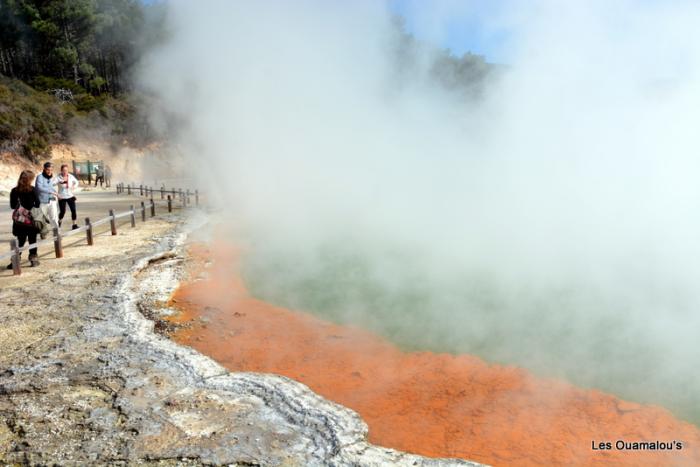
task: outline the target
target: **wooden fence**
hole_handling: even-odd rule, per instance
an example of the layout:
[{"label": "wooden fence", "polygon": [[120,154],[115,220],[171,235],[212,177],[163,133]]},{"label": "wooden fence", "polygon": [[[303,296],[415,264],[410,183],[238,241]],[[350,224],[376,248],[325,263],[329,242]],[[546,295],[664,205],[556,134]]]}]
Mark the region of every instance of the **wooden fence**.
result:
[{"label": "wooden fence", "polygon": [[[167,212],[171,213],[174,208],[183,208],[191,206],[193,197],[196,206],[200,206],[200,194],[198,190],[168,189],[161,187],[155,190],[149,186],[118,183],[116,187],[116,194],[138,195],[142,197],[146,197],[147,201],[141,201],[139,206],[131,205],[128,211],[116,213],[113,209],[109,209],[107,217],[92,222],[89,217],[85,218],[85,226],[63,233],[55,226],[50,237],[36,242],[19,247],[16,239],[10,240],[10,252],[0,255],[0,263],[10,257],[12,263],[14,275],[21,275],[20,258],[21,252],[44,245],[53,244],[56,258],[63,258],[63,239],[83,233],[86,235],[87,245],[94,246],[94,228],[109,222],[111,235],[117,235],[117,220],[129,216],[132,229],[136,226],[136,217],[139,212],[142,222],[146,221],[149,213],[151,218],[156,216],[156,206],[160,203],[167,207]],[[156,201],[153,197],[154,193],[160,195],[160,199]]]}]

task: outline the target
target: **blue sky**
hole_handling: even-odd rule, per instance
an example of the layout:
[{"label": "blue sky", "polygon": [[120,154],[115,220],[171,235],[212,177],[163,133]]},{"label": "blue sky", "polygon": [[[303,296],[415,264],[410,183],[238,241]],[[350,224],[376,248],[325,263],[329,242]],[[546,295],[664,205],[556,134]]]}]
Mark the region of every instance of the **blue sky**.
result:
[{"label": "blue sky", "polygon": [[[512,21],[524,5],[534,6],[535,2],[531,4],[516,0],[385,0],[389,3],[390,10],[404,18],[407,30],[420,40],[432,43],[450,50],[453,55],[460,56],[467,52],[483,55],[489,62],[507,64],[512,61],[513,46],[516,42],[517,31],[513,29],[517,25]],[[693,4],[695,0],[626,0],[618,3],[610,2],[612,6],[627,8],[634,6],[639,8],[653,6]],[[167,2],[167,0],[140,0],[145,3]],[[599,0],[598,6],[605,5],[604,0]],[[621,30],[624,30],[625,23],[621,23]]]},{"label": "blue sky", "polygon": [[389,0],[391,10],[405,18],[407,30],[418,38],[438,45],[448,49],[455,55],[460,56],[466,52],[470,52],[486,56],[487,60],[494,62],[502,62],[505,58],[503,49],[509,37],[508,29],[498,26],[497,19],[507,5],[507,0]]},{"label": "blue sky", "polygon": [[[507,0],[388,0],[391,10],[404,18],[409,32],[419,39],[450,49],[454,55],[460,56],[466,52],[484,55],[489,61],[502,63],[504,59],[502,48],[508,36],[507,31],[492,27],[487,27],[486,23],[506,7]],[[165,0],[140,0],[146,4],[158,3]]]}]

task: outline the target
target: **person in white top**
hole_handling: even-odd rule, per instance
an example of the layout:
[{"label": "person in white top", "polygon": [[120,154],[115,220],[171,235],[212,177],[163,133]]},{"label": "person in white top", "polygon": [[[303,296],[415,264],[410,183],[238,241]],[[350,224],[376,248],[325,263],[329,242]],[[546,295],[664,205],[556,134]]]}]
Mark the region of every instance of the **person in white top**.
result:
[{"label": "person in white top", "polygon": [[66,210],[66,204],[70,207],[72,222],[72,229],[77,229],[78,227],[77,222],[76,199],[74,192],[78,187],[79,184],[77,179],[73,175],[68,172],[68,164],[62,164],[60,172],[57,177],[57,181],[59,210],[59,219],[58,224],[61,225],[63,217],[65,216]]}]

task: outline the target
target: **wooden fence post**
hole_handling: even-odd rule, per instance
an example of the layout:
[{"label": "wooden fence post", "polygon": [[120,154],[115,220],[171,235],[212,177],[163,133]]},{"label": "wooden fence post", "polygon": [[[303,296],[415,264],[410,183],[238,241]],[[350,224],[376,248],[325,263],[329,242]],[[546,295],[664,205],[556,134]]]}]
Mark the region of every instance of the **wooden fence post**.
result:
[{"label": "wooden fence post", "polygon": [[129,184],[128,183],[127,190],[128,195],[131,195],[131,185]]},{"label": "wooden fence post", "polygon": [[151,196],[150,201],[150,209],[151,217],[154,217],[155,215],[155,204],[153,199]]},{"label": "wooden fence post", "polygon": [[160,191],[161,196],[161,200],[164,199],[164,193],[165,187],[163,186],[161,186]]},{"label": "wooden fence post", "polygon": [[174,188],[170,191],[172,191],[172,196],[173,200],[175,199],[176,191]]},{"label": "wooden fence post", "polygon": [[18,244],[16,239],[10,239],[10,247],[14,253],[12,257],[11,256],[11,261],[13,269],[13,275],[21,275],[20,258],[20,254]]},{"label": "wooden fence post", "polygon": [[199,206],[199,194],[198,190],[195,190],[195,200],[196,206]]},{"label": "wooden fence post", "polygon": [[110,221],[111,231],[111,235],[117,235],[116,219],[115,214],[113,209],[109,209],[109,216],[111,217]]},{"label": "wooden fence post", "polygon": [[87,239],[87,243],[90,247],[94,245],[93,234],[93,228],[89,217],[88,217],[86,218],[85,219],[85,223],[87,227],[86,233]]},{"label": "wooden fence post", "polygon": [[62,244],[61,235],[59,229],[56,227],[54,227],[53,232],[54,240],[55,254],[56,258],[62,258],[63,256]]},{"label": "wooden fence post", "polygon": [[142,200],[141,202],[141,206],[142,222],[145,222],[146,220],[146,211],[145,204]]},{"label": "wooden fence post", "polygon": [[168,211],[169,213],[172,212],[172,200],[171,195],[167,195],[167,199]]},{"label": "wooden fence post", "polygon": [[143,185],[141,185],[139,186],[140,190],[140,196],[143,196]]},{"label": "wooden fence post", "polygon": [[188,188],[186,191],[186,205],[191,205],[191,202],[190,191]]},{"label": "wooden fence post", "polygon": [[130,205],[130,215],[131,227],[134,228],[136,223],[135,220],[135,212],[134,205]]}]

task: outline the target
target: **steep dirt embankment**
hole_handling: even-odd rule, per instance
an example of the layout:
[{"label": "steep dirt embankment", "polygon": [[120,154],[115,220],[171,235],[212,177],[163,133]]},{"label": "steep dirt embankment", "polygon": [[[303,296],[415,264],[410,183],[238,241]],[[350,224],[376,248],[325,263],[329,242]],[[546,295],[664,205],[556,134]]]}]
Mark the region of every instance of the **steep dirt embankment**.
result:
[{"label": "steep dirt embankment", "polygon": [[16,185],[20,172],[28,169],[36,172],[40,166],[32,163],[26,159],[9,152],[0,152],[0,194],[6,194]]},{"label": "steep dirt embankment", "polygon": [[[664,408],[627,402],[599,391],[579,389],[561,380],[535,378],[522,369],[489,365],[473,356],[403,352],[377,336],[360,329],[334,325],[307,314],[276,307],[250,296],[238,273],[239,252],[222,242],[212,246],[200,245],[191,249],[194,265],[190,282],[181,286],[170,301],[181,313],[172,320],[190,325],[173,334],[176,339],[210,356],[231,370],[278,373],[302,382],[323,396],[356,410],[368,424],[370,441],[377,444],[429,456],[460,457],[497,465],[700,465],[700,428],[676,419]],[[638,450],[631,442],[663,442],[666,450]],[[611,443],[609,450],[602,447],[597,443]],[[617,441],[622,441],[624,449],[618,449]]]},{"label": "steep dirt embankment", "polygon": [[143,182],[152,186],[158,186],[162,184],[172,187],[181,180],[182,168],[182,159],[181,154],[171,148],[166,149],[162,145],[154,144],[139,148],[124,146],[117,148],[110,148],[101,140],[84,139],[74,144],[58,144],[51,146],[50,155],[40,159],[39,163],[33,163],[27,159],[11,152],[0,152],[0,194],[10,191],[16,184],[19,175],[22,170],[29,169],[37,173],[41,171],[43,162],[50,160],[57,166],[66,163],[72,172],[72,161],[101,161],[110,166],[113,179],[127,182],[138,183]]},{"label": "steep dirt embankment", "polygon": [[106,146],[102,140],[85,138],[74,144],[59,144],[52,146],[50,159],[56,164],[67,163],[71,167],[71,161],[101,160],[111,168],[113,179],[122,181],[126,183],[138,183],[143,182],[152,186],[157,186],[162,183],[171,186],[169,182],[177,179],[182,172],[182,156],[173,148],[166,148],[161,144],[151,144],[147,146],[136,148],[124,145],[116,148]]}]

